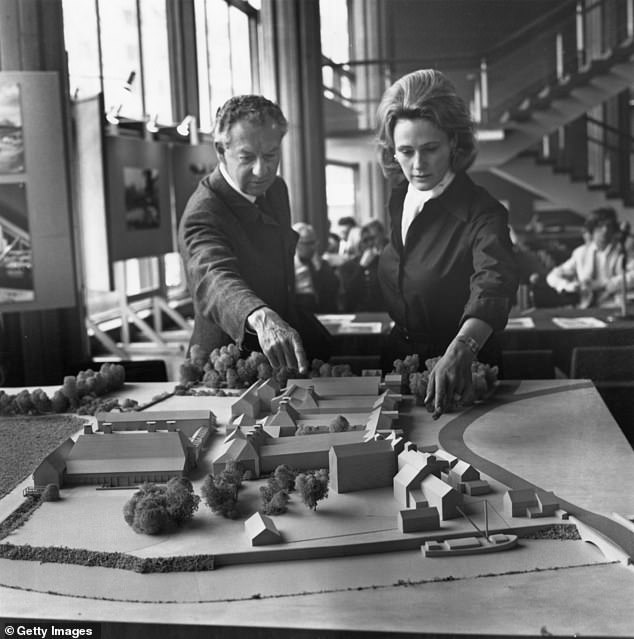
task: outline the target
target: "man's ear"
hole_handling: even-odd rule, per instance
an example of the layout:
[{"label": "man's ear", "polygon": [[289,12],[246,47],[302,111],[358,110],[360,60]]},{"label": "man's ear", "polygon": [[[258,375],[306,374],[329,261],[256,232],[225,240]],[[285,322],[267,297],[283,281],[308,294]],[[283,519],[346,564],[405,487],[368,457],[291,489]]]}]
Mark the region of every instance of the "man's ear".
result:
[{"label": "man's ear", "polygon": [[217,156],[221,159],[225,158],[224,157],[224,151],[225,153],[224,145],[220,142],[214,142],[214,145]]}]

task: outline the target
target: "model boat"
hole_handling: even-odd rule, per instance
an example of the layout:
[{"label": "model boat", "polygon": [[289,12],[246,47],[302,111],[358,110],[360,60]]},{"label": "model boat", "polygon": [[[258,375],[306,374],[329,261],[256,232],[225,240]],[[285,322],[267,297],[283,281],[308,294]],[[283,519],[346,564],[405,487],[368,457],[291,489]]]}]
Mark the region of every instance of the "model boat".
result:
[{"label": "model boat", "polygon": [[488,503],[485,499],[484,503],[485,523],[485,528],[483,532],[462,509],[457,508],[458,512],[469,521],[479,534],[478,536],[465,536],[444,540],[432,540],[425,542],[421,549],[425,557],[448,556],[497,552],[510,549],[516,546],[518,539],[517,535],[508,533],[489,534],[488,525]]}]

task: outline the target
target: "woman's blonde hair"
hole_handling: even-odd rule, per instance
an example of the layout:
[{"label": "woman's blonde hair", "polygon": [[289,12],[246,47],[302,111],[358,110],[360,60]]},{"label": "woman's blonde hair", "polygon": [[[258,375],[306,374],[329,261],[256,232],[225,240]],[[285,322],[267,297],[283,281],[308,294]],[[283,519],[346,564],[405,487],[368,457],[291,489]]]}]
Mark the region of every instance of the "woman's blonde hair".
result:
[{"label": "woman's blonde hair", "polygon": [[379,152],[379,161],[385,176],[393,179],[402,177],[401,168],[394,158],[395,148],[393,136],[394,128],[398,119],[427,119],[447,134],[453,148],[450,165],[454,172],[464,171],[471,166],[477,153],[474,130],[474,123],[466,103],[457,93],[454,85],[442,72],[432,69],[422,69],[403,76],[385,91],[377,110],[377,134],[376,138]]}]

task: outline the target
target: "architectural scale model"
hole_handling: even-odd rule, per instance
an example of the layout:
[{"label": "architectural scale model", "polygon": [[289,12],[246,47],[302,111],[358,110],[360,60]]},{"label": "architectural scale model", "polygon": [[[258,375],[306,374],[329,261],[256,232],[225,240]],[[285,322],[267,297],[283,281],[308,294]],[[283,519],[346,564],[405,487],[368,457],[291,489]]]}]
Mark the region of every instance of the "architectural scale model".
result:
[{"label": "architectural scale model", "polygon": [[[234,399],[215,397],[179,397],[180,404],[190,402],[197,408],[97,416],[98,431],[88,429],[47,457],[33,474],[36,485],[56,484],[69,491],[52,508],[94,509],[100,498],[86,492],[89,484],[99,487],[133,487],[145,482],[166,482],[170,477],[188,476],[197,492],[206,476],[220,476],[229,464],[236,464],[253,479],[241,483],[237,520],[221,520],[220,515],[195,513],[195,526],[184,525],[175,536],[188,540],[183,545],[161,538],[153,545],[161,571],[174,560],[196,557],[196,564],[207,570],[233,564],[340,556],[418,548],[427,556],[496,550],[513,546],[523,527],[550,526],[566,517],[572,505],[543,490],[519,480],[505,484],[496,479],[490,468],[477,467],[461,456],[469,449],[441,436],[411,441],[412,423],[398,415],[401,397],[372,377],[289,381],[288,387],[274,396],[272,385],[259,381]],[[260,489],[281,464],[300,472],[324,469],[328,472],[330,497],[325,503],[326,516],[303,508],[299,495],[291,493],[290,515],[265,515],[260,509]],[[102,552],[113,536],[76,540],[57,526],[50,546],[87,548]],[[37,535],[38,518],[46,518],[46,511],[32,515],[36,523],[12,534],[12,542],[27,547],[42,544]],[[489,529],[487,514],[482,513],[478,496],[486,491],[488,503],[512,522]],[[118,552],[136,554],[139,540],[129,539],[130,529],[123,521],[126,531],[117,530]],[[226,407],[221,432],[216,432],[213,412],[199,410],[203,402]],[[454,425],[469,426],[469,413],[446,416],[441,435]],[[331,433],[330,424],[345,415],[349,429]],[[126,495],[109,492],[110,504],[124,503]],[[475,536],[466,527],[473,525],[485,533]],[[437,445],[447,440],[448,448]]]}]

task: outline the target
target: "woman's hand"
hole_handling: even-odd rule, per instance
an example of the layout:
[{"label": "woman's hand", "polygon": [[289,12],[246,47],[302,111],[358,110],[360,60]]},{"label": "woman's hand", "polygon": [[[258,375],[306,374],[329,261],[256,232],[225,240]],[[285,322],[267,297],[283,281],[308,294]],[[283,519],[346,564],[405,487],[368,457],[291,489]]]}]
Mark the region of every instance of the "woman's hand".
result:
[{"label": "woman's hand", "polygon": [[285,367],[297,370],[301,373],[305,373],[308,369],[308,362],[299,333],[287,323],[275,312],[270,308],[262,307],[250,314],[247,319],[247,323],[256,332],[261,348],[274,369]]},{"label": "woman's hand", "polygon": [[436,419],[454,403],[472,395],[472,363],[474,359],[474,354],[467,344],[454,340],[449,346],[442,357],[430,372],[426,396],[424,402],[429,411],[434,413],[432,418]]}]

